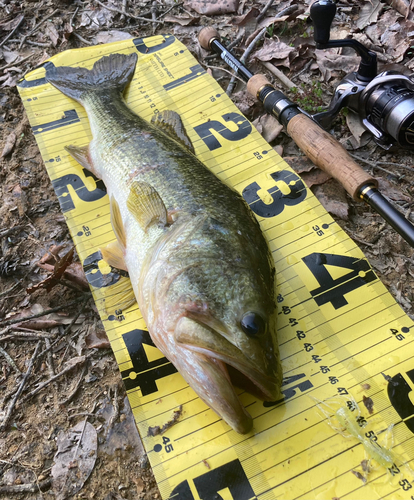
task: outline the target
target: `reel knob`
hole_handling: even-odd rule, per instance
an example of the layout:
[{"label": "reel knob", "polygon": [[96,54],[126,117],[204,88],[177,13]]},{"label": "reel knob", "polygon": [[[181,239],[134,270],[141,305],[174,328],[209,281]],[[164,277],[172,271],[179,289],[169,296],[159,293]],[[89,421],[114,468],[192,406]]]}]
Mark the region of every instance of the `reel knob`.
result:
[{"label": "reel knob", "polygon": [[330,38],[330,31],[331,25],[336,13],[336,4],[330,0],[318,0],[313,3],[310,9],[310,16],[313,22],[314,28],[314,39],[317,45],[324,45],[328,43]]}]

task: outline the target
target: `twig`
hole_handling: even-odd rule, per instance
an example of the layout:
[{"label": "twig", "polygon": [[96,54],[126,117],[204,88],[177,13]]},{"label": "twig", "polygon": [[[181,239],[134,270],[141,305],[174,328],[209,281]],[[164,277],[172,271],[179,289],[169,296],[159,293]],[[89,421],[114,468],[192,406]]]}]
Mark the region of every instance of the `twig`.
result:
[{"label": "twig", "polygon": [[81,41],[87,45],[91,46],[92,44],[93,46],[92,42],[90,42],[77,33],[75,32],[72,33],[72,34]]},{"label": "twig", "polygon": [[171,11],[175,8],[177,7],[181,7],[184,3],[185,2],[180,2],[173,5],[159,16],[159,18],[161,18],[168,14]]},{"label": "twig", "polygon": [[[267,27],[265,27],[257,34],[249,45],[240,59],[241,63],[244,64],[246,63],[248,57],[262,37],[266,35]],[[276,14],[275,18],[279,18],[298,9],[295,4],[284,9]],[[232,78],[229,83],[226,93],[229,97],[231,95],[234,89],[235,84],[235,80],[236,79]]]},{"label": "twig", "polygon": [[74,369],[76,367],[86,362],[87,358],[85,355],[85,358],[82,362],[82,360],[75,364],[71,364],[65,368],[60,372],[39,385],[38,387],[25,396],[22,402],[26,401],[38,393],[43,389],[63,375]]},{"label": "twig", "polygon": [[19,323],[22,323],[31,319],[37,318],[48,314],[53,313],[72,306],[81,302],[86,301],[84,296],[64,305],[53,308],[33,315],[22,318],[11,320],[6,320],[0,323],[1,327]]},{"label": "twig", "polygon": [[[71,321],[66,327],[60,337],[53,342],[49,348],[47,348],[39,354],[39,358],[45,354],[50,351],[50,349],[63,340],[68,333],[70,332],[71,328],[74,324],[78,318],[83,312],[86,307],[87,303],[86,301],[81,308]],[[72,338],[72,341],[76,336],[75,334]]]},{"label": "twig", "polygon": [[[393,166],[405,169],[411,172],[414,172],[414,168],[403,164],[395,163],[381,161],[377,161],[374,163],[382,165],[380,164],[382,164],[390,166]],[[369,164],[371,163],[370,161],[366,160],[355,155],[353,155],[355,159],[365,162]]]},{"label": "twig", "polygon": [[269,0],[268,2],[259,14],[256,19],[257,24],[263,19],[268,10],[272,5],[274,1],[275,0]]},{"label": "twig", "polygon": [[152,1],[150,12],[151,10],[152,24],[153,25],[152,30],[153,34],[155,33],[156,29],[157,26],[155,21],[157,20],[157,1],[155,0]]},{"label": "twig", "polygon": [[[98,0],[95,0],[97,3],[107,10],[119,13],[133,19],[138,20],[147,21],[145,22],[150,22],[150,20],[146,18],[143,17],[135,16],[126,12],[123,12],[122,10],[106,6]],[[162,21],[154,20],[156,21],[151,21],[156,23],[163,24],[163,21]]]},{"label": "twig", "polygon": [[125,17],[125,15],[124,13],[126,13],[127,5],[127,0],[122,0],[122,4],[121,8],[122,12],[124,12],[121,16],[120,19],[120,21],[124,21]]},{"label": "twig", "polygon": [[70,20],[70,27],[74,28],[73,27],[73,22],[78,12],[80,7],[78,5],[75,10],[73,15]]},{"label": "twig", "polygon": [[23,229],[25,227],[21,225],[17,225],[13,227],[2,231],[0,231],[0,237],[5,237],[17,230]]},{"label": "twig", "polygon": [[19,49],[21,49],[27,38],[33,35],[41,25],[45,22],[60,10],[61,9],[57,8],[50,14],[49,14],[42,19],[31,31],[30,33],[24,36],[19,46]]},{"label": "twig", "polygon": [[33,53],[29,55],[16,62],[10,63],[0,68],[0,71],[2,71],[13,66],[15,66],[19,65],[36,54]]},{"label": "twig", "polygon": [[[55,375],[55,372],[53,362],[52,354],[50,350],[49,350],[47,354],[47,358],[49,375],[51,377]],[[51,344],[50,339],[46,337],[45,342],[46,348],[50,348]]]},{"label": "twig", "polygon": [[301,89],[295,84],[281,71],[275,66],[272,64],[268,62],[263,62],[261,63],[282,82],[288,89],[297,88],[299,93],[303,93],[303,90]]},{"label": "twig", "polygon": [[[29,40],[27,40],[24,42],[30,45],[42,47],[51,47],[54,46],[50,43],[42,43]],[[17,39],[13,39],[9,41],[11,42],[15,42],[17,43],[21,41]]]},{"label": "twig", "polygon": [[6,43],[8,39],[12,37],[14,33],[15,33],[22,23],[24,21],[25,17],[23,14],[22,17],[16,26],[5,38],[0,44],[0,48],[1,47]]},{"label": "twig", "polygon": [[114,409],[114,413],[111,417],[109,421],[107,431],[107,435],[108,435],[115,422],[119,415],[118,393],[118,385],[116,384],[114,388],[113,405]]},{"label": "twig", "polygon": [[378,163],[389,164],[385,162],[381,162],[369,161],[359,157],[351,153],[349,153],[351,157],[359,161],[361,161],[367,164],[372,168],[376,168],[398,179],[399,181],[402,177],[402,176],[398,174],[396,174],[384,168],[379,166]]},{"label": "twig", "polygon": [[205,63],[201,62],[200,63],[201,65],[206,67],[206,68],[219,70],[229,74],[230,75],[241,82],[244,83],[244,82],[242,79],[235,75],[230,71],[222,67],[218,66],[209,65]]},{"label": "twig", "polygon": [[14,361],[8,353],[1,347],[0,348],[0,352],[5,358],[13,369],[20,375],[22,375],[22,373],[19,369]]},{"label": "twig", "polygon": [[74,389],[71,392],[63,401],[59,402],[59,405],[63,406],[67,404],[75,395],[79,388],[81,384],[87,368],[84,364],[82,371],[76,384]]},{"label": "twig", "polygon": [[41,343],[41,341],[39,341],[36,347],[33,355],[31,359],[27,370],[23,377],[19,387],[12,400],[8,408],[5,416],[0,426],[0,431],[4,431],[6,429],[8,422],[10,418],[15,405],[19,397],[22,392],[27,381],[30,375],[39,351]]},{"label": "twig", "polygon": [[39,483],[30,483],[18,485],[10,485],[0,486],[0,494],[5,493],[11,493],[9,494],[26,492],[35,493],[39,491],[43,490],[47,488],[51,485],[51,478],[43,480]]}]

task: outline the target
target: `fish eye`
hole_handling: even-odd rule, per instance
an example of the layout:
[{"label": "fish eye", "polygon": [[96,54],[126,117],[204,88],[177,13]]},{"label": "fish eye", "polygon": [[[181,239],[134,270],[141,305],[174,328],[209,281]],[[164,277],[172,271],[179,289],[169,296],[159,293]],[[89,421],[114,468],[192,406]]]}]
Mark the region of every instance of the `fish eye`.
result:
[{"label": "fish eye", "polygon": [[242,330],[250,337],[254,337],[264,333],[266,329],[266,325],[264,319],[258,314],[254,312],[246,312],[240,322]]}]

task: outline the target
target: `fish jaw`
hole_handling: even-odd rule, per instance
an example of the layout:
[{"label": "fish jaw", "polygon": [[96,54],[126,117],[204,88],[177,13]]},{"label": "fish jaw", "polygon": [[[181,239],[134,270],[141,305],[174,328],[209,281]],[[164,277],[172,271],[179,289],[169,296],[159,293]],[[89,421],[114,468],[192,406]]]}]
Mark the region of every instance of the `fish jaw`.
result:
[{"label": "fish jaw", "polygon": [[[177,350],[179,356],[170,358],[188,384],[207,405],[222,419],[233,429],[240,434],[245,434],[251,431],[253,426],[253,420],[240,401],[234,387],[231,382],[225,363],[219,359],[179,346]],[[171,357],[171,350],[169,354]]]},{"label": "fish jaw", "polygon": [[[246,388],[246,381],[248,385],[248,392],[262,400],[269,401],[274,401],[280,397],[280,375],[275,368],[279,365],[278,361],[270,346],[263,354],[263,362],[259,363],[256,355],[252,359],[242,351],[242,349],[225,338],[222,332],[210,325],[218,322],[212,321],[209,325],[204,322],[205,318],[192,318],[184,315],[178,322],[174,334],[174,340],[180,345],[193,352],[203,355],[217,363],[224,363],[229,381],[237,384],[241,389]],[[250,344],[250,351],[254,349],[254,344]],[[263,351],[259,346],[258,351]],[[221,330],[225,330],[223,325]]]}]

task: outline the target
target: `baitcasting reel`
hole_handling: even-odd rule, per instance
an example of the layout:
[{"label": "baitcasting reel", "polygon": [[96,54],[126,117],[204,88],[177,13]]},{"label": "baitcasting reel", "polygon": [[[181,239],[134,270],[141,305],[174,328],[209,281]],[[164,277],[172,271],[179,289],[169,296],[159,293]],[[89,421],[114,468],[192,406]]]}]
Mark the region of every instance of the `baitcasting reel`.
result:
[{"label": "baitcasting reel", "polygon": [[377,61],[376,54],[357,41],[352,39],[330,40],[330,28],[336,12],[336,4],[331,0],[318,0],[311,5],[310,14],[314,27],[314,37],[317,49],[322,49],[334,47],[352,47],[362,59],[357,71],[349,74],[340,82],[329,106],[325,111],[312,115],[312,118],[325,128],[329,128],[334,118],[341,108],[346,107],[356,113],[359,117],[363,126],[374,136],[374,140],[384,149],[388,149],[395,144],[408,149],[414,148],[414,81],[408,77],[393,71],[386,71],[377,75]]}]

